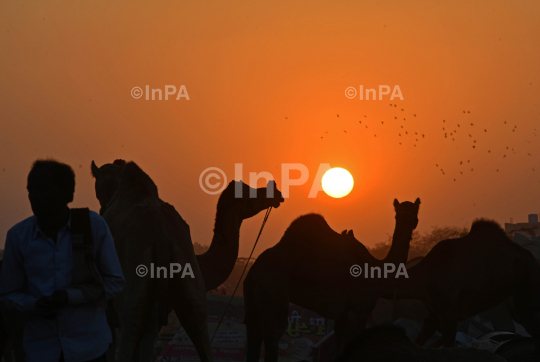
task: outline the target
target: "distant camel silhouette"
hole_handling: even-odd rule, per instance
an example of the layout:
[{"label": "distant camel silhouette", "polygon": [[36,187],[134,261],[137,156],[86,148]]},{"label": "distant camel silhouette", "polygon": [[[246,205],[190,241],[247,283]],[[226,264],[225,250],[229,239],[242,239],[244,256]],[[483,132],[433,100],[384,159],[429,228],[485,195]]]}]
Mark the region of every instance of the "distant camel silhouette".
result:
[{"label": "distant camel silhouette", "polygon": [[[426,257],[408,271],[409,278],[396,278],[396,299],[420,299],[430,312],[416,341],[419,345],[423,345],[439,328],[442,336],[433,346],[443,345],[449,347],[454,345],[457,323],[498,305],[513,296],[517,319],[534,339],[537,352],[540,352],[540,266],[530,252],[510,240],[500,226],[494,221],[479,219],[473,222],[469,234],[461,238],[444,240],[435,245]],[[386,293],[386,298],[393,298],[393,287],[391,292]]]},{"label": "distant camel silhouette", "polygon": [[[217,287],[227,279],[235,265],[239,248],[239,231],[243,220],[252,217],[268,207],[279,207],[284,200],[273,181],[268,182],[268,186],[273,188],[273,197],[267,197],[267,188],[252,189],[242,182],[232,181],[222,193],[218,201],[213,238],[209,250],[204,254],[195,256],[188,225],[173,207],[159,198],[157,187],[149,176],[133,162],[126,163],[121,160],[98,168],[92,160],[92,174],[96,179],[96,195],[101,205],[100,212],[106,221],[115,240],[115,244],[126,282],[124,289],[114,300],[114,309],[118,315],[120,324],[119,361],[132,362],[138,358],[145,362],[152,359],[154,340],[158,332],[158,315],[161,324],[167,324],[168,313],[173,309],[193,343],[202,361],[211,361],[211,356],[207,325],[206,292]],[[152,262],[157,273],[160,268],[164,268],[166,274],[171,271],[171,263],[180,264],[183,273],[188,271],[187,266],[191,267],[193,277],[179,273],[174,277],[151,278],[147,275],[143,277],[137,276],[141,265],[151,269]],[[237,187],[243,194],[237,198]]]},{"label": "distant camel silhouette", "polygon": [[311,310],[326,318],[335,319],[336,340],[339,346],[345,338],[351,337],[356,330],[365,327],[367,319],[380,293],[380,280],[373,278],[355,277],[351,275],[351,268],[356,264],[363,268],[367,262],[369,269],[376,267],[383,269],[383,263],[397,264],[406,262],[412,233],[418,223],[418,211],[421,200],[417,199],[415,203],[394,201],[396,224],[391,248],[385,260],[375,259],[364,245],[355,239],[351,230],[344,236],[332,230],[321,215],[313,214],[304,215],[293,221],[278,244],[262,253],[252,266],[244,282],[245,322],[247,330],[247,362],[259,361],[260,347],[263,340],[265,347],[265,362],[275,362],[278,358],[278,344],[287,326],[287,318],[290,302]]},{"label": "distant camel silhouette", "polygon": [[339,353],[338,358],[333,362],[384,362],[388,361],[397,362],[506,362],[505,359],[488,351],[470,348],[460,348],[432,349],[419,347],[409,340],[403,328],[392,325],[381,325],[363,330],[351,339]]}]

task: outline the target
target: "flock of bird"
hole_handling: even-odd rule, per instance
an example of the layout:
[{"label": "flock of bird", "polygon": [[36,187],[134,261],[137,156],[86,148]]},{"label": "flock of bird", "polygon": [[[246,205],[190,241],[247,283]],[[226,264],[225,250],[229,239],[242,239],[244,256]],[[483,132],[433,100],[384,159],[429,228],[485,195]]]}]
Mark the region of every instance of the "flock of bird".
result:
[{"label": "flock of bird", "polygon": [[[456,142],[461,141],[474,152],[478,151],[485,152],[494,156],[498,155],[502,158],[506,158],[510,153],[517,154],[513,147],[504,144],[501,149],[494,152],[490,149],[482,147],[484,139],[481,139],[484,134],[488,134],[488,128],[481,128],[477,126],[467,118],[471,114],[471,110],[463,110],[464,118],[457,122],[451,122],[444,119],[441,120],[441,134],[442,140],[447,140],[450,142]],[[404,109],[393,103],[389,106],[399,110],[397,115],[394,115],[393,121],[400,121],[399,128],[396,132],[398,137],[402,138],[399,142],[399,146],[404,145],[406,140],[412,140],[413,147],[417,147],[417,144],[427,137],[424,133],[411,131],[411,122],[407,122],[407,117]],[[464,166],[456,176],[452,176],[454,182],[467,170],[474,171],[474,167],[471,167],[471,159],[464,160],[459,160],[459,166]],[[362,119],[358,121],[362,129],[368,129],[371,124],[368,120],[366,114]],[[438,168],[443,176],[447,174],[441,164],[434,165]],[[507,130],[515,133],[518,128],[517,124]],[[414,112],[411,119],[415,120],[417,116]],[[537,137],[535,128],[531,135]],[[380,121],[381,125],[385,125],[385,121]],[[377,137],[377,133],[374,132],[372,136]],[[530,152],[526,152],[528,156],[532,156]],[[347,129],[342,131],[347,134]],[[503,126],[508,124],[504,121]],[[320,139],[325,139],[322,135]],[[498,167],[495,172],[499,172]],[[536,171],[533,167],[531,171]],[[465,168],[468,164],[469,167]]]}]

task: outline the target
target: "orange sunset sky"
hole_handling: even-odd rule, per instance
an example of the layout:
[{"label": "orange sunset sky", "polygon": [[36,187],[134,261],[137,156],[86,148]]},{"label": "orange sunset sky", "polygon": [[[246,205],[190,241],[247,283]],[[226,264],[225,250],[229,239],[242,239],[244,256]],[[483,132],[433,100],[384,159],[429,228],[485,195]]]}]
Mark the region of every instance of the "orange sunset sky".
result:
[{"label": "orange sunset sky", "polygon": [[[217,196],[208,195],[199,188],[199,174],[208,167],[219,167],[233,180],[235,163],[242,163],[246,182],[249,172],[271,172],[281,189],[281,163],[303,163],[311,171],[307,185],[291,187],[290,198],[271,214],[255,254],[277,243],[289,224],[300,215],[311,212],[322,213],[334,230],[353,229],[357,238],[368,246],[387,239],[395,224],[392,202],[421,200],[418,231],[425,232],[437,225],[469,226],[476,217],[492,218],[502,223],[525,221],[528,213],[540,213],[540,3],[536,1],[410,1],[158,1],[9,1],[0,2],[0,248],[9,227],[31,215],[26,189],[26,177],[35,158],[53,157],[72,166],[77,174],[74,206],[99,210],[89,169],[92,159],[100,166],[117,158],[133,160],[155,180],[162,199],[172,204],[190,225],[193,240],[206,245],[211,239]],[[353,191],[343,199],[333,199],[323,193],[310,200],[308,194],[320,162],[349,170],[356,181]],[[165,85],[185,85],[190,99],[149,100],[132,98],[130,91],[134,86],[164,89]],[[374,88],[399,85],[404,99],[363,100],[346,98],[346,87]],[[263,212],[242,224],[240,256],[248,256],[263,218]]]}]

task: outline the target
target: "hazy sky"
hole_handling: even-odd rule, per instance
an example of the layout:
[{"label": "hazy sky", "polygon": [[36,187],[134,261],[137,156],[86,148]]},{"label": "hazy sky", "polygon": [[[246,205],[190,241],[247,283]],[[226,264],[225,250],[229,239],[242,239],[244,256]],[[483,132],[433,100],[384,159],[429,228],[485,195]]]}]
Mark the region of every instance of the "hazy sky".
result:
[{"label": "hazy sky", "polygon": [[[540,213],[540,3],[536,1],[453,1],[339,1],[216,1],[92,1],[0,1],[0,247],[8,228],[31,214],[26,189],[26,176],[35,158],[52,157],[74,166],[77,185],[73,207],[98,208],[89,167],[93,159],[99,166],[119,158],[136,161],[156,182],[162,199],[173,205],[190,225],[193,240],[204,244],[210,242],[218,196],[207,195],[199,187],[199,174],[208,167],[219,167],[233,180],[235,163],[243,163],[245,181],[249,172],[271,172],[281,186],[281,163],[303,163],[311,170],[308,185],[291,187],[291,196],[280,208],[272,212],[255,254],[276,243],[293,219],[308,212],[322,213],[334,230],[353,229],[357,238],[368,246],[387,239],[395,224],[392,202],[421,199],[419,231],[428,231],[435,225],[469,226],[475,217],[492,218],[500,222],[525,221],[528,213]],[[320,162],[349,169],[356,181],[352,193],[341,200],[321,194],[313,200],[307,197]],[[346,98],[346,87],[376,88],[380,85],[399,86],[404,99],[363,100]],[[149,100],[132,98],[132,87],[165,89],[165,85],[185,86],[190,99]],[[241,234],[241,256],[248,256],[263,217],[263,213],[245,222]]]}]

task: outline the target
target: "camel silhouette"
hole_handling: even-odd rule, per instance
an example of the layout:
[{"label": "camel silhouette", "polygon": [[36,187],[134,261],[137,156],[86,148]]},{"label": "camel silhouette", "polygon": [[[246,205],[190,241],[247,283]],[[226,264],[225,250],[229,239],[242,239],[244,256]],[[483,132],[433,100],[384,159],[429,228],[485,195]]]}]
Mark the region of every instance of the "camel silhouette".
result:
[{"label": "camel silhouette", "polygon": [[379,286],[381,282],[376,278],[354,277],[351,273],[351,268],[355,265],[383,268],[385,263],[397,264],[406,262],[412,234],[418,223],[418,211],[421,200],[417,199],[415,203],[394,201],[396,224],[391,248],[385,260],[375,259],[364,245],[354,238],[352,230],[345,234],[340,234],[331,229],[323,217],[317,214],[304,215],[293,221],[278,244],[262,253],[252,266],[244,282],[245,321],[247,332],[247,362],[259,361],[260,348],[263,341],[265,346],[265,362],[274,362],[278,360],[278,344],[287,326],[287,319],[290,302],[311,310],[326,318],[334,319],[336,338],[339,347],[345,338],[351,337],[356,330],[365,327],[367,319],[377,299],[382,291]]},{"label": "camel silhouette", "polygon": [[481,312],[497,306],[510,297],[513,297],[517,319],[534,339],[537,352],[540,351],[540,266],[530,252],[509,239],[502,228],[494,221],[482,219],[474,220],[469,234],[461,238],[444,240],[440,242],[415,266],[408,271],[409,278],[401,278],[391,282],[395,287],[390,287],[385,297],[391,299],[395,293],[395,299],[420,299],[430,312],[415,343],[423,345],[438,329],[443,336],[432,346],[442,346],[450,347],[454,345],[457,323]]},{"label": "camel silhouette", "polygon": [[[202,361],[211,361],[211,355],[207,325],[206,292],[215,288],[226,280],[233,269],[238,255],[239,243],[239,232],[242,221],[271,206],[277,208],[284,201],[273,180],[267,184],[273,193],[273,197],[267,197],[267,188],[252,189],[242,182],[232,181],[221,195],[218,201],[213,239],[210,248],[204,255],[195,255],[188,225],[173,207],[159,198],[157,187],[149,176],[133,162],[117,160],[112,164],[106,164],[98,168],[92,160],[91,172],[95,179],[96,194],[101,206],[100,212],[106,221],[115,240],[115,244],[125,279],[125,288],[114,300],[114,308],[120,323],[119,361],[130,362],[136,360],[147,361],[152,359],[154,341],[160,325],[166,325],[169,312],[173,309],[186,332],[192,341]],[[185,272],[188,263],[194,277],[177,275],[172,278],[151,278],[147,275],[143,277],[137,274],[141,265],[150,268],[153,262],[156,271],[163,266],[168,274],[171,263],[179,263]],[[237,188],[242,189],[242,197],[236,197]]]},{"label": "camel silhouette", "polygon": [[367,362],[378,362],[382,361],[403,362],[505,362],[505,359],[488,351],[470,348],[460,348],[432,349],[419,347],[409,340],[403,328],[392,325],[382,325],[366,329],[360,332],[351,339],[339,353],[338,358],[333,362],[354,362],[358,361]]},{"label": "camel silhouette", "polygon": [[[423,301],[416,299],[406,299],[394,300],[393,293],[386,295],[387,299],[384,296],[378,299],[377,304],[372,313],[367,324],[372,326],[391,323],[397,320],[403,318],[423,323],[430,313],[424,306]],[[511,298],[493,308],[480,313],[481,318],[492,323],[493,329],[486,327],[481,327],[473,320],[474,316],[459,322],[457,330],[467,333],[471,323],[477,328],[487,329],[491,331],[507,331],[515,334],[515,327],[512,318],[516,318],[515,316],[512,299]],[[408,261],[406,265],[408,271],[422,260],[425,256],[419,256]]]}]

